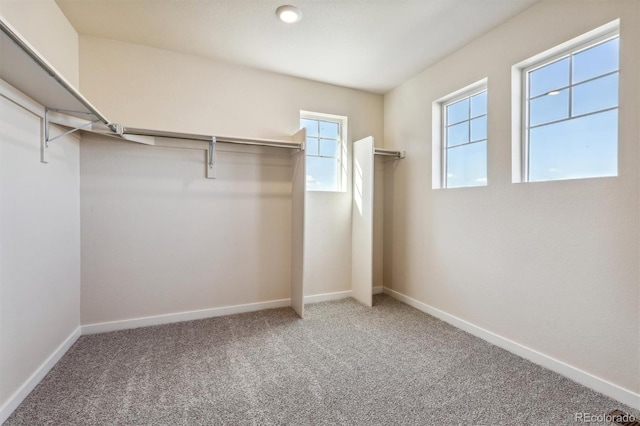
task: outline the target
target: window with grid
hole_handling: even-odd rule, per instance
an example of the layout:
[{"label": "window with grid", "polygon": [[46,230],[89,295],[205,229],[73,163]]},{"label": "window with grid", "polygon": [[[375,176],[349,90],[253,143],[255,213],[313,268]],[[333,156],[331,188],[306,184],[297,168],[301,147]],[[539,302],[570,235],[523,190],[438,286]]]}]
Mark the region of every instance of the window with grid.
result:
[{"label": "window with grid", "polygon": [[464,94],[442,104],[442,144],[443,150],[442,155],[443,187],[448,188],[487,185],[487,94],[486,85],[481,88]]},{"label": "window with grid", "polygon": [[544,60],[524,70],[525,92],[524,165],[524,181],[542,181],[609,176],[617,176],[619,48],[619,38],[617,33],[611,33],[571,49],[558,56]]},{"label": "window with grid", "polygon": [[340,119],[333,120],[325,117],[319,118],[305,116],[300,119],[301,127],[306,128],[306,180],[307,190],[316,191],[341,191],[341,185],[342,175],[341,171],[342,157],[342,123]]}]

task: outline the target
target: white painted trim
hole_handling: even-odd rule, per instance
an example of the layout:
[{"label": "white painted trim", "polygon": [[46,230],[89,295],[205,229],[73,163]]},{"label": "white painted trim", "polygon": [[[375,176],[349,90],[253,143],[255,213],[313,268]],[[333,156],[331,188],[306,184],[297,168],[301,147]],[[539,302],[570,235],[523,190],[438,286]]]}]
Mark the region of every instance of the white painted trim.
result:
[{"label": "white painted trim", "polygon": [[153,316],[144,317],[108,322],[89,324],[82,326],[82,334],[85,335],[150,326],[195,320],[215,317],[262,310],[269,309],[286,307],[290,307],[290,299],[280,299],[277,300],[214,308]]},{"label": "white painted trim", "polygon": [[[83,325],[82,330],[82,335],[94,334],[150,326],[195,320],[262,310],[286,307],[290,307],[290,299],[280,299],[271,301],[246,304],[192,311],[136,318],[124,320]],[[304,304],[310,304],[347,298],[351,297],[351,290],[338,292],[304,296]],[[383,286],[373,287],[373,294],[383,293]]]},{"label": "white painted trim", "polygon": [[620,19],[618,18],[601,26],[551,48],[537,54],[515,65],[519,70],[524,70],[528,68],[532,68],[536,63],[551,62],[564,56],[573,51],[577,51],[586,47],[590,44],[597,42],[610,37],[619,35],[620,29]]},{"label": "white painted trim", "polygon": [[78,327],[68,336],[40,366],[6,402],[0,409],[0,425],[8,419],[8,418],[30,393],[50,371],[63,356],[78,339],[81,335],[81,327]]},{"label": "white painted trim", "polygon": [[468,322],[389,288],[385,287],[383,292],[388,295],[402,302],[419,310],[442,320],[454,326],[532,362],[564,376],[578,383],[623,403],[633,408],[640,410],[640,395],[556,359]]},{"label": "white painted trim", "polygon": [[352,290],[348,290],[344,291],[329,293],[310,295],[305,296],[304,299],[305,304],[311,304],[323,302],[327,301],[338,300],[346,298],[352,297]]},{"label": "white painted trim", "polygon": [[384,292],[384,286],[375,286],[374,285],[372,294],[380,294]]}]

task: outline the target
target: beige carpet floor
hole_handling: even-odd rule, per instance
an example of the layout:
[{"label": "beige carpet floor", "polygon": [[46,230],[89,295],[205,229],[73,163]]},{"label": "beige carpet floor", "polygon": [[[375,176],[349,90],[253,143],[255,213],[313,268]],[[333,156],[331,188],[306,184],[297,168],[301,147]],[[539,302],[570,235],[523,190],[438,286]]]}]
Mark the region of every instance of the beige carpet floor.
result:
[{"label": "beige carpet floor", "polygon": [[23,425],[444,425],[575,425],[575,413],[605,414],[614,409],[640,414],[623,405],[386,296],[377,295],[374,308],[366,308],[349,299],[307,306],[307,318],[301,321],[290,308],[279,309],[81,337],[71,349],[6,422],[6,426]]}]

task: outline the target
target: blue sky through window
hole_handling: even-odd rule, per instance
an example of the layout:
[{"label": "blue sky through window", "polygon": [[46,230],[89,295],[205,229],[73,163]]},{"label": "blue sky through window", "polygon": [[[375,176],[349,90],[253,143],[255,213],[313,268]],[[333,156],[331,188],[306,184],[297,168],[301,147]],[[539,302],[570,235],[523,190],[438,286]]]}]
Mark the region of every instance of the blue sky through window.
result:
[{"label": "blue sky through window", "polygon": [[617,175],[618,101],[619,38],[617,37],[565,57],[528,72],[528,181],[553,180]]},{"label": "blue sky through window", "polygon": [[445,127],[444,132],[445,144],[444,153],[446,160],[445,183],[447,188],[487,185],[487,90],[480,92],[444,106],[445,114]]},{"label": "blue sky through window", "polygon": [[340,183],[339,179],[340,173],[339,167],[340,161],[340,126],[338,122],[301,118],[300,122],[301,126],[305,128],[307,133],[306,146],[306,171],[307,187],[310,190],[329,191],[338,191]]}]

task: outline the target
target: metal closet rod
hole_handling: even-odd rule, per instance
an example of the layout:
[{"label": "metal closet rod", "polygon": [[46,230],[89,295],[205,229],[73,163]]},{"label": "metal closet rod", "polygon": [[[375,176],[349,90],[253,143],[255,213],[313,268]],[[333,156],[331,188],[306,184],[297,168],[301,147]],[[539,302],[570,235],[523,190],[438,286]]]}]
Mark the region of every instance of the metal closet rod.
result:
[{"label": "metal closet rod", "polygon": [[20,35],[15,32],[4,20],[0,19],[0,29],[15,43],[33,60],[47,73],[58,82],[61,86],[81,103],[93,115],[112,130],[115,130],[115,125],[112,123],[104,116],[80,93],[71,85],[36,52],[31,47]]},{"label": "metal closet rod", "polygon": [[[188,140],[207,142],[211,142],[214,136],[162,131],[145,129],[129,128],[122,128],[122,135],[131,135],[146,136],[170,138]],[[259,146],[266,146],[293,149],[302,149],[302,144],[297,142],[290,142],[267,139],[256,139],[235,137],[215,136],[216,142],[223,143],[228,143]]]},{"label": "metal closet rod", "polygon": [[392,157],[397,158],[403,158],[404,156],[402,151],[383,149],[379,148],[375,148],[374,151],[375,155]]}]

